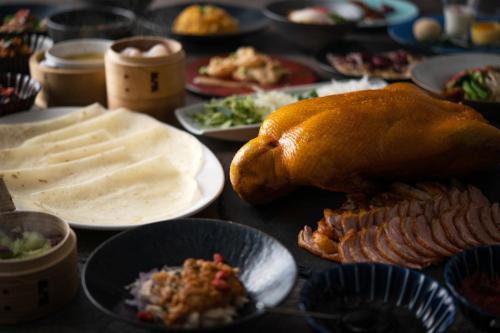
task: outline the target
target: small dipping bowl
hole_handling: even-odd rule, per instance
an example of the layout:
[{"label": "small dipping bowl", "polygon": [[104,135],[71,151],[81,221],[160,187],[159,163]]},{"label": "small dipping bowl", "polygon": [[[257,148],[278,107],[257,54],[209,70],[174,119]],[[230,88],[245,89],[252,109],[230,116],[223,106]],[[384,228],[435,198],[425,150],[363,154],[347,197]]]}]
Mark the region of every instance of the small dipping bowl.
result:
[{"label": "small dipping bowl", "polygon": [[91,68],[104,67],[104,57],[105,53],[111,44],[111,40],[101,39],[76,39],[58,43],[45,52],[45,64],[50,67],[65,68]]},{"label": "small dipping bowl", "polygon": [[341,333],[388,333],[401,332],[412,333],[421,332],[444,333],[454,321],[456,310],[452,297],[448,290],[435,281],[419,272],[391,265],[367,264],[344,264],[314,275],[306,282],[301,290],[299,308],[304,311],[313,311],[326,313],[338,316],[335,320],[322,320],[308,317],[307,322],[317,332],[326,333],[330,332]]},{"label": "small dipping bowl", "polygon": [[457,254],[446,263],[444,271],[444,276],[446,285],[454,296],[464,314],[477,326],[484,330],[492,332],[500,332],[500,317],[486,311],[470,301],[464,296],[460,290],[465,279],[477,273],[484,273],[491,277],[500,277],[500,245],[490,246],[477,247]]},{"label": "small dipping bowl", "polygon": [[49,249],[31,257],[7,259],[0,259],[0,324],[10,324],[32,320],[46,315],[61,308],[75,296],[79,286],[78,261],[76,245],[76,236],[67,223],[52,215],[38,212],[18,211],[0,213],[0,230],[7,234],[15,228],[19,228],[25,231],[36,231],[48,238],[56,236],[59,241]]}]

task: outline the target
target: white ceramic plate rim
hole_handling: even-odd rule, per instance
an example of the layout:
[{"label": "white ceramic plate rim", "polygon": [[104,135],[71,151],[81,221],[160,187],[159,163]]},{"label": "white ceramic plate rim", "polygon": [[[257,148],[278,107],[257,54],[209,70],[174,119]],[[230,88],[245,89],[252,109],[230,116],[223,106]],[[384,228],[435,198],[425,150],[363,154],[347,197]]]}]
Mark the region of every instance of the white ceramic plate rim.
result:
[{"label": "white ceramic plate rim", "polygon": [[[205,208],[219,197],[224,187],[225,178],[223,169],[217,157],[204,145],[201,142],[203,153],[203,163],[196,177],[202,197],[195,203],[185,210],[180,212],[175,215],[168,218],[167,220],[191,216]],[[58,108],[39,109],[35,109],[25,112],[13,114],[0,118],[0,124],[12,124],[30,121],[41,121],[64,115],[80,109],[80,107],[56,107]],[[113,225],[102,223],[82,223],[65,220],[71,226],[78,229],[101,230],[123,230],[146,224],[163,221],[165,219],[149,221],[137,224],[113,224]],[[168,127],[180,131],[182,131],[170,125],[163,124]],[[17,207],[18,210],[23,210],[23,207]]]},{"label": "white ceramic plate rim", "polygon": [[[488,61],[484,61],[482,66],[500,64],[500,56],[489,53],[463,53],[465,54],[460,54],[437,56],[426,59],[420,62],[413,67],[411,74],[412,81],[419,86],[431,92],[438,94],[442,94],[445,82],[435,82],[435,85],[429,82],[430,79],[426,73],[430,70],[426,68],[441,68],[441,71],[446,71],[451,67],[455,67],[454,64],[460,64],[460,69],[450,74],[450,76],[461,70],[468,69],[475,66],[469,65],[470,61],[480,58],[483,59],[489,59]],[[442,66],[438,65],[442,64]]]},{"label": "white ceramic plate rim", "polygon": [[[196,123],[190,118],[190,114],[198,112],[197,110],[201,110],[207,101],[202,102],[179,108],[175,110],[175,115],[177,119],[185,129],[194,134],[199,135],[204,135],[209,136],[214,133],[231,132],[237,132],[249,129],[259,129],[262,123],[247,125],[242,125],[225,128],[213,128],[205,127]],[[331,84],[331,81],[326,81],[324,82],[302,85],[271,90],[266,92],[275,91],[279,91],[287,93],[302,93],[322,87]],[[378,82],[386,82],[383,80],[375,78],[370,78],[371,81]],[[256,95],[254,93],[244,95]],[[219,100],[224,98],[216,98]]]}]

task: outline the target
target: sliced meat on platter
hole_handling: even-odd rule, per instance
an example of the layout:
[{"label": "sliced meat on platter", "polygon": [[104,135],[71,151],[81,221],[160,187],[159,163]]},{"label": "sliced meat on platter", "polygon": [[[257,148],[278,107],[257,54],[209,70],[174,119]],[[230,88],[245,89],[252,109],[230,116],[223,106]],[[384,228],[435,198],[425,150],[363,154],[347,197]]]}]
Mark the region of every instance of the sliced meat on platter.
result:
[{"label": "sliced meat on platter", "polygon": [[320,257],[342,263],[359,262],[376,262],[389,263],[407,267],[420,269],[441,261],[445,258],[463,250],[475,246],[500,243],[500,207],[498,203],[491,203],[480,190],[470,185],[464,186],[457,184],[446,186],[436,183],[418,183],[414,187],[404,184],[393,184],[389,192],[379,194],[370,198],[363,195],[350,196],[340,209],[325,209],[323,218],[319,221],[317,231],[307,226],[299,233],[298,242],[299,246]]}]

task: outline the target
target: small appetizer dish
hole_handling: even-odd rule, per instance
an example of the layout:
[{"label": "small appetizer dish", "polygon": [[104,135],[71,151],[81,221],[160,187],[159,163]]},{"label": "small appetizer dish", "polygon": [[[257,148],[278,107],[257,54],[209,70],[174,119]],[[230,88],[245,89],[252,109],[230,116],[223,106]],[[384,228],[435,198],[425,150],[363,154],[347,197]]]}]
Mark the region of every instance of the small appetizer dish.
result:
[{"label": "small appetizer dish", "polygon": [[500,65],[496,66],[488,66],[481,68],[468,69],[457,73],[450,78],[446,83],[444,90],[444,95],[449,96],[457,94],[460,99],[473,101],[494,102],[500,103]]},{"label": "small appetizer dish", "polygon": [[[168,330],[219,328],[239,323],[261,315],[265,308],[277,306],[288,294],[295,283],[297,268],[289,251],[273,238],[255,229],[226,221],[203,219],[176,219],[137,228],[111,238],[95,250],[84,267],[82,277],[85,292],[93,304],[108,315],[143,327]],[[264,307],[256,307],[262,303]]]},{"label": "small appetizer dish", "polygon": [[29,74],[29,58],[34,53],[51,47],[53,43],[51,39],[44,35],[34,34],[24,34],[22,35],[14,35],[0,36],[0,72],[15,72]]},{"label": "small appetizer dish", "polygon": [[27,75],[16,73],[2,73],[0,76],[0,116],[2,116],[30,109],[33,105],[37,94],[42,90],[39,82]]},{"label": "small appetizer dish", "polygon": [[[2,305],[3,309],[10,309],[0,316],[0,324],[8,324],[26,321],[44,316],[57,310],[71,300],[77,292],[79,283],[78,264],[75,235],[66,223],[55,216],[39,212],[27,211],[16,211],[1,177],[0,180],[0,243],[0,288],[3,292]],[[45,286],[42,293],[40,288],[41,284]]]},{"label": "small appetizer dish", "polygon": [[397,50],[373,53],[365,52],[351,52],[340,55],[329,53],[325,56],[333,69],[339,73],[344,75],[357,77],[365,75],[390,80],[407,80],[411,78],[411,71],[414,66],[422,60],[422,56],[401,49]]},{"label": "small appetizer dish", "polygon": [[497,332],[500,328],[500,268],[498,264],[500,260],[500,245],[478,247],[462,252],[458,254],[446,263],[444,272],[446,284],[464,313],[475,325],[484,330],[491,332]]},{"label": "small appetizer dish", "polygon": [[187,90],[204,95],[222,97],[237,94],[249,93],[259,90],[268,90],[286,86],[307,84],[316,81],[316,76],[313,70],[301,64],[288,59],[273,56],[261,53],[252,47],[239,47],[235,52],[229,54],[198,59],[187,65]]},{"label": "small appetizer dish", "polygon": [[483,114],[487,118],[491,120],[499,119],[500,115],[498,108],[500,101],[499,97],[500,81],[500,56],[494,54],[482,53],[465,53],[456,55],[442,56],[438,56],[426,59],[415,66],[412,71],[412,80],[421,87],[431,92],[454,101],[460,101],[472,107]]},{"label": "small appetizer dish", "polygon": [[139,278],[128,287],[133,298],[126,303],[137,308],[137,316],[139,320],[148,322],[161,321],[168,327],[197,328],[233,323],[239,311],[248,301],[245,288],[238,276],[239,270],[224,263],[222,255],[214,252],[213,260],[207,260],[190,258],[185,260],[181,267],[176,268],[166,267],[146,273],[140,273]]},{"label": "small appetizer dish", "polygon": [[409,2],[396,0],[383,2],[366,0],[350,1],[304,0],[283,0],[269,3],[264,10],[264,14],[270,19],[281,34],[305,49],[319,49],[330,43],[338,41],[347,33],[357,28],[367,28],[382,27],[407,21],[418,15],[418,8]]},{"label": "small appetizer dish", "polygon": [[386,81],[364,77],[359,80],[353,80],[335,81],[292,87],[269,91],[263,91],[250,95],[234,95],[220,99],[214,99],[209,102],[201,103],[177,109],[176,116],[180,123],[193,134],[233,141],[246,141],[256,136],[261,123],[273,111],[285,105],[304,99],[366,89],[377,89],[382,88],[386,85]]},{"label": "small appetizer dish", "polygon": [[47,31],[46,21],[36,16],[28,9],[19,9],[14,13],[3,17],[3,24],[0,25],[0,33],[16,34],[25,33],[46,33]]},{"label": "small appetizer dish", "polygon": [[145,19],[140,22],[142,28],[148,32],[160,35],[168,35],[179,39],[183,42],[194,43],[204,43],[217,40],[235,40],[258,32],[267,26],[266,18],[257,8],[225,4],[216,4],[200,2],[195,4],[189,5],[185,3],[166,7],[156,8],[145,13]]},{"label": "small appetizer dish", "polygon": [[327,312],[336,319],[327,320],[308,317],[307,322],[317,332],[401,332],[405,331],[415,333],[434,332],[445,333],[455,319],[456,310],[451,294],[442,286],[422,273],[395,266],[380,264],[345,264],[313,275],[311,279],[306,282],[301,291],[299,306],[301,310]]}]

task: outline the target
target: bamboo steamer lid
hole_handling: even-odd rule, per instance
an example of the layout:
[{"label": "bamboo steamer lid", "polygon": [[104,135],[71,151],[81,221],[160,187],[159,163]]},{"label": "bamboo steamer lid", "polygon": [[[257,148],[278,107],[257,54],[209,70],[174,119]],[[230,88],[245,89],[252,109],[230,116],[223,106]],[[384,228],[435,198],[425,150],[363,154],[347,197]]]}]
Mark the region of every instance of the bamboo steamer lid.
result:
[{"label": "bamboo steamer lid", "polygon": [[31,76],[40,82],[42,87],[42,92],[37,96],[36,104],[41,107],[66,106],[85,106],[97,102],[106,105],[106,84],[104,67],[90,68],[54,68],[45,66],[40,63],[44,60],[44,51],[39,51],[32,55],[29,62]]},{"label": "bamboo steamer lid", "polygon": [[[184,104],[185,93],[184,89],[185,79],[185,54],[181,44],[174,40],[158,37],[134,37],[120,40],[113,43],[105,56],[106,77],[108,101],[108,108],[113,109],[123,107],[136,111],[146,113],[161,120],[171,121],[174,119],[173,112],[176,108]],[[165,56],[149,57],[132,57],[119,53],[127,47],[135,47],[142,51],[146,51],[156,44],[163,44],[171,53]]]},{"label": "bamboo steamer lid", "polygon": [[1,178],[0,179],[0,209],[0,230],[7,231],[15,227],[21,227],[25,230],[36,231],[46,236],[51,235],[57,235],[62,238],[55,246],[40,255],[23,259],[16,259],[0,260],[0,324],[11,324],[35,319],[49,314],[61,308],[75,296],[79,286],[78,259],[76,245],[76,236],[67,223],[52,215],[39,212],[13,211],[14,207]]}]

